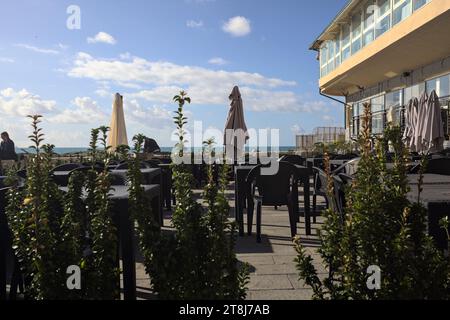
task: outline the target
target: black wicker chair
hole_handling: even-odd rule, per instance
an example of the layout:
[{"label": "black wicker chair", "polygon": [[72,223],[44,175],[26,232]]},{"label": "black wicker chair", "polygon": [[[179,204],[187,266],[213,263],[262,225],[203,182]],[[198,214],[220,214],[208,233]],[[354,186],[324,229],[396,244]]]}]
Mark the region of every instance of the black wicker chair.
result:
[{"label": "black wicker chair", "polygon": [[327,194],[327,177],[326,173],[322,169],[315,167],[313,167],[313,205],[312,209],[313,217],[313,223],[317,223],[317,197],[320,196],[324,198],[326,203],[326,208],[330,207],[329,206],[329,200]]},{"label": "black wicker chair", "polygon": [[77,163],[70,163],[68,164],[64,164],[56,167],[52,169],[52,172],[65,171],[71,171],[78,168],[82,167],[82,165]]},{"label": "black wicker chair", "polygon": [[280,161],[288,162],[291,163],[295,165],[306,166],[306,158],[302,157],[298,155],[286,155],[282,157],[281,156]]},{"label": "black wicker chair", "polygon": [[[117,170],[128,170],[128,164],[129,163],[126,162],[122,163],[118,165],[113,169]],[[141,169],[148,169],[150,167],[146,162],[142,162],[142,160],[140,163]]]},{"label": "black wicker chair", "polygon": [[291,235],[293,238],[297,233],[297,224],[298,218],[294,206],[296,202],[294,198],[295,194],[293,188],[298,186],[298,180],[296,172],[296,167],[292,164],[288,162],[279,162],[279,169],[276,175],[261,175],[262,164],[251,170],[246,180],[250,188],[250,193],[247,218],[248,218],[248,234],[252,235],[253,213],[255,205],[257,210],[256,218],[257,234],[257,242],[261,243],[261,236],[262,206],[278,206],[287,205],[289,212]]}]

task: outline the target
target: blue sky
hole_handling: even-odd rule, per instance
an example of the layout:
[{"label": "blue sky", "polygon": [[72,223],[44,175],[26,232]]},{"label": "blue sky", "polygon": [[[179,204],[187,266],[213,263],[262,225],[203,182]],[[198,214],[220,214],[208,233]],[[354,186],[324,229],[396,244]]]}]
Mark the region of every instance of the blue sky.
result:
[{"label": "blue sky", "polygon": [[[0,40],[0,130],[8,130],[18,146],[27,146],[26,136],[30,133],[25,115],[36,112],[44,114],[44,127],[48,142],[60,147],[85,147],[88,143],[90,128],[109,123],[113,93],[118,92],[124,95],[124,106],[129,138],[137,132],[154,138],[164,146],[171,146],[171,113],[177,107],[170,101],[179,88],[186,89],[194,102],[188,109],[190,121],[202,121],[204,128],[223,128],[229,106],[228,96],[234,85],[240,85],[243,97],[247,126],[254,129],[280,128],[280,145],[294,145],[295,133],[308,132],[317,126],[343,125],[342,107],[318,95],[318,63],[315,59],[316,53],[308,50],[309,46],[348,0],[133,0],[80,0],[76,1],[48,0],[3,0],[1,5]],[[81,13],[81,29],[71,30],[66,27],[67,7],[73,4],[79,6]]]}]

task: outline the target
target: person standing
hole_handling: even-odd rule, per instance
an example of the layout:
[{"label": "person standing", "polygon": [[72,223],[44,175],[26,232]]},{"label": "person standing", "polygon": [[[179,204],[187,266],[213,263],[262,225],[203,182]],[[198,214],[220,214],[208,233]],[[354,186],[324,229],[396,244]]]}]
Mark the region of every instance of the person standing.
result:
[{"label": "person standing", "polygon": [[12,160],[17,161],[17,155],[15,151],[15,147],[14,143],[10,138],[8,133],[7,132],[3,132],[2,134],[1,132],[1,137],[2,141],[0,145],[0,159],[3,160]]}]

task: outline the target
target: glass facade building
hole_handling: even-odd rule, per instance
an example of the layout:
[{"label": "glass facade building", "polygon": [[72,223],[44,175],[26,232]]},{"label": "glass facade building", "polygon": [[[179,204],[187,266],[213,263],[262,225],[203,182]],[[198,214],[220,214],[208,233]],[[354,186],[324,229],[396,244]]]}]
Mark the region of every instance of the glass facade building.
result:
[{"label": "glass facade building", "polygon": [[362,124],[362,117],[364,113],[364,109],[363,105],[366,103],[371,103],[372,113],[372,135],[382,134],[386,125],[386,113],[393,107],[395,124],[402,126],[404,125],[404,110],[409,101],[414,98],[419,98],[424,92],[431,93],[434,89],[440,98],[440,100],[445,129],[448,140],[449,130],[450,83],[450,74],[446,74],[415,85],[387,93],[380,94],[351,104],[351,109],[350,132],[353,139],[357,138],[360,132]]},{"label": "glass facade building", "polygon": [[428,3],[433,0],[366,0],[354,11],[348,23],[342,24],[338,33],[334,39],[325,41],[320,48],[320,76],[324,77],[337,68],[343,62],[395,26]]}]

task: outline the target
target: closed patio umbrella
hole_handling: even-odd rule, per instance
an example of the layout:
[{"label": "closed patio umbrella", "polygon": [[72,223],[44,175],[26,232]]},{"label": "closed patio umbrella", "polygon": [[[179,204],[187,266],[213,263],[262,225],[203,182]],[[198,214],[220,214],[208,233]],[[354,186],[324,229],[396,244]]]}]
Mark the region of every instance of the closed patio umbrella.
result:
[{"label": "closed patio umbrella", "polygon": [[[234,150],[234,159],[237,159],[242,153],[249,136],[247,128],[244,117],[243,104],[242,98],[238,87],[236,85],[232,91],[229,97],[231,101],[231,105],[225,126],[224,143],[227,151]],[[233,148],[230,150],[231,146]]]},{"label": "closed patio umbrella", "polygon": [[428,95],[425,91],[420,98],[416,115],[416,124],[414,128],[414,140],[416,151],[420,153],[423,153],[427,151],[427,147],[424,143],[424,136],[423,136],[426,119],[427,112],[428,108]]},{"label": "closed patio umbrella", "polygon": [[410,100],[406,108],[405,121],[405,128],[403,138],[404,143],[409,148],[411,152],[416,152],[415,135],[415,130],[417,123],[417,118],[418,106],[419,102],[416,98]]},{"label": "closed patio umbrella", "polygon": [[441,113],[439,98],[433,89],[427,101],[423,120],[423,125],[421,135],[423,142],[423,152],[439,152],[443,150],[444,136],[444,128]]},{"label": "closed patio umbrella", "polygon": [[111,146],[111,151],[114,152],[118,146],[123,145],[128,145],[128,141],[127,136],[125,121],[123,105],[123,97],[118,92],[114,98],[112,115],[110,127],[110,133],[108,139],[108,146]]}]

